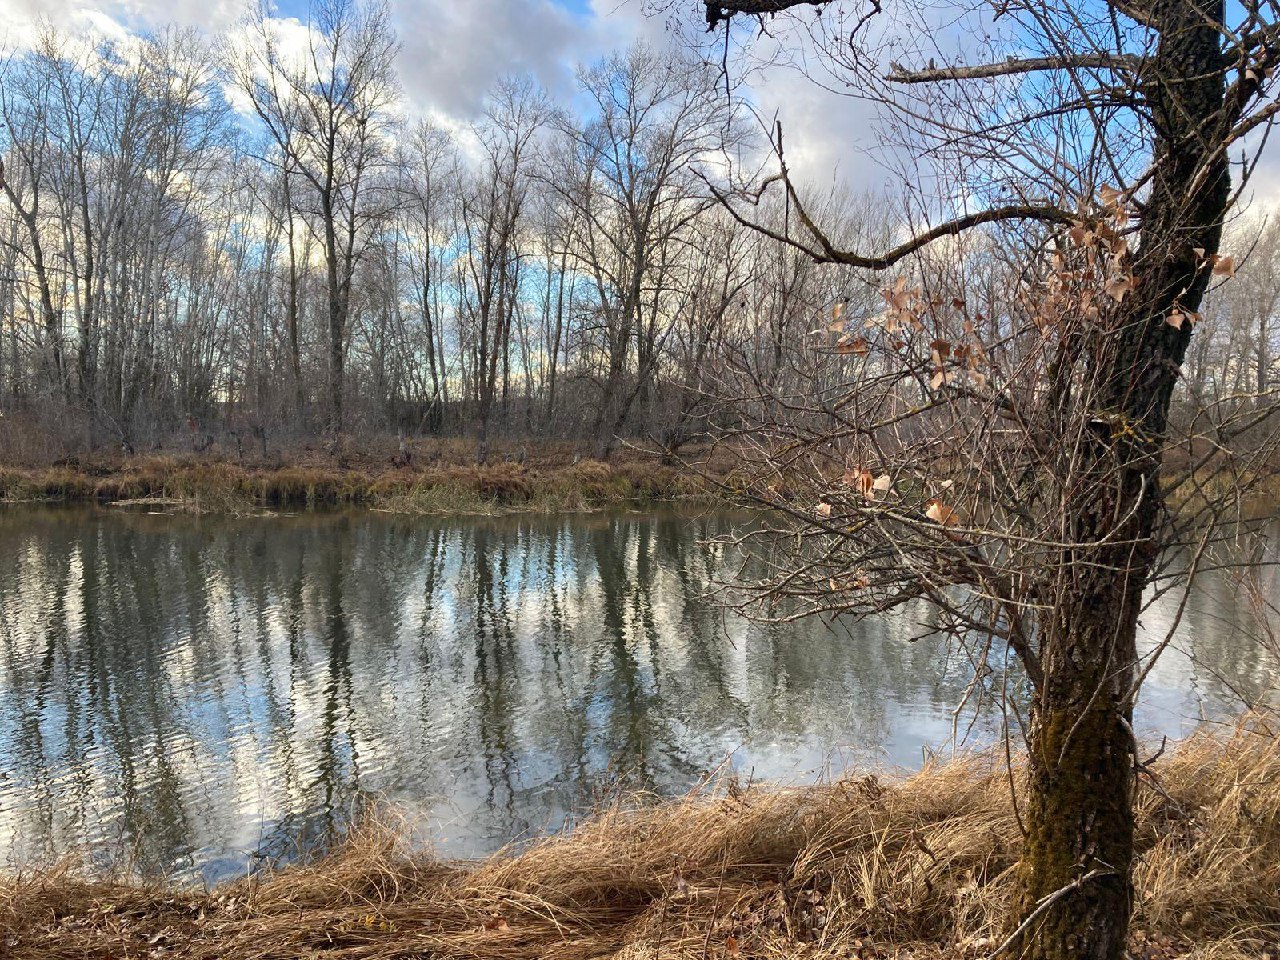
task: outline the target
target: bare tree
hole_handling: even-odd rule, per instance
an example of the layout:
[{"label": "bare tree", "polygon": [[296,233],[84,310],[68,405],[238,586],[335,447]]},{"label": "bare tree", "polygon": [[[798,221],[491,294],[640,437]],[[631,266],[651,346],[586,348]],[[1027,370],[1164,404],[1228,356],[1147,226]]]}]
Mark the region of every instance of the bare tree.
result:
[{"label": "bare tree", "polygon": [[426,407],[419,419],[439,430],[443,407],[448,401],[448,376],[444,340],[446,266],[443,255],[444,244],[441,235],[444,228],[446,205],[452,200],[448,192],[458,184],[458,162],[448,135],[441,128],[423,123],[414,131],[407,165],[405,218],[407,222],[404,249],[412,285],[412,300],[419,313],[421,329],[408,353],[420,371],[424,366],[427,380],[418,393],[425,397]]},{"label": "bare tree", "polygon": [[385,3],[356,0],[320,0],[313,9],[306,52],[297,56],[284,49],[268,8],[261,5],[249,23],[253,41],[246,47],[228,50],[231,75],[253,104],[254,110],[279,151],[285,178],[294,172],[310,194],[313,231],[319,236],[325,256],[328,326],[328,433],[335,439],[343,427],[344,370],[352,285],[357,259],[371,235],[371,225],[386,209],[370,196],[376,174],[386,158],[390,108],[396,94],[392,65],[397,44]]},{"label": "bare tree", "polygon": [[41,324],[48,354],[48,381],[55,395],[65,388],[61,317],[53,301],[53,288],[44,245],[47,230],[41,205],[47,199],[50,161],[48,120],[52,106],[48,90],[34,73],[22,70],[20,64],[10,58],[0,88],[0,109],[9,138],[7,153],[12,157],[8,177],[1,177],[4,193],[21,222],[25,243],[12,248],[14,254],[28,260],[39,300]]},{"label": "bare tree", "polygon": [[485,463],[489,455],[490,427],[501,372],[506,371],[515,313],[520,298],[522,257],[520,242],[531,179],[535,138],[553,116],[550,101],[527,79],[508,79],[499,83],[488,103],[485,122],[476,131],[485,163],[462,194],[460,232],[466,243],[460,266],[464,308],[474,352],[472,367],[476,412],[477,462]]},{"label": "bare tree", "polygon": [[582,264],[594,285],[604,360],[599,402],[592,427],[598,458],[607,457],[625,426],[634,404],[649,390],[668,325],[675,259],[683,235],[706,205],[696,169],[708,154],[732,142],[731,112],[713,90],[713,76],[701,65],[639,45],[580,72],[580,85],[591,100],[594,115],[584,125],[568,127],[573,151],[563,160],[570,176],[553,180],[572,212],[569,250]]},{"label": "bare tree", "polygon": [[1209,390],[1265,395],[1273,378],[1272,368],[1276,355],[1276,316],[1280,301],[1280,223],[1250,216],[1231,225],[1223,245],[1240,268],[1234,280],[1209,296],[1203,311],[1205,321],[1197,332],[1188,357],[1188,383],[1199,393]]}]

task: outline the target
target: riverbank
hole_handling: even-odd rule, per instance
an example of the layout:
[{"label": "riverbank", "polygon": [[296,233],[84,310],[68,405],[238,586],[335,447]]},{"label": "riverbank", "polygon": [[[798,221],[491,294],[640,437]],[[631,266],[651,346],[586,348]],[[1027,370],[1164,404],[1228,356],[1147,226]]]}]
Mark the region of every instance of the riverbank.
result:
[{"label": "riverbank", "polygon": [[403,455],[398,451],[376,449],[333,456],[317,450],[299,450],[286,460],[227,460],[195,454],[70,458],[48,465],[0,467],[0,500],[158,505],[198,512],[240,513],[263,509],[359,506],[405,513],[488,513],[519,510],[557,512],[694,499],[711,495],[710,486],[696,472],[664,464],[657,456],[630,450],[607,462],[581,458],[569,445],[555,445],[527,454],[523,447],[497,448],[487,465],[474,464],[474,444],[443,440]]},{"label": "riverbank", "polygon": [[[339,454],[308,445],[268,457],[227,457],[218,453],[167,453],[130,456],[101,452],[92,456],[62,458],[52,463],[0,464],[0,502],[81,502],[159,507],[180,512],[246,514],[264,510],[363,507],[404,514],[491,514],[513,512],[576,512],[616,506],[645,507],[661,503],[697,501],[724,503],[742,464],[727,446],[686,450],[683,464],[667,464],[658,453],[627,447],[606,461],[584,458],[576,445],[551,441],[533,446],[511,442],[496,444],[486,465],[474,463],[475,443],[464,439],[422,440],[403,452],[394,441],[384,438],[361,445],[347,444]],[[1186,516],[1215,516],[1226,502],[1245,501],[1256,515],[1273,515],[1280,505],[1280,473],[1203,468],[1193,476],[1170,479],[1169,506]]]},{"label": "riverbank", "polygon": [[[310,866],[287,868],[205,892],[79,879],[69,867],[0,881],[0,941],[9,960],[79,960],[86,957],[293,958],[624,958],[984,958],[998,947],[1021,840],[1005,773],[997,757],[978,757],[933,767],[898,782],[865,775],[802,790],[740,789],[729,783],[687,800],[604,810],[570,835],[469,865],[408,853],[392,828],[367,826],[336,853]],[[1275,959],[1280,941],[1280,744],[1272,720],[1253,718],[1223,736],[1197,735],[1154,764],[1157,785],[1140,789],[1134,956],[1152,960],[1175,957]]]}]

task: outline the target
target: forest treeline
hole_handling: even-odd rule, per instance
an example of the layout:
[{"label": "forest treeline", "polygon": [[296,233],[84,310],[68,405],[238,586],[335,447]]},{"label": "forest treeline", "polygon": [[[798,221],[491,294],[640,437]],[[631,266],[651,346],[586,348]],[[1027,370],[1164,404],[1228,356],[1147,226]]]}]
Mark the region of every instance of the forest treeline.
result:
[{"label": "forest treeline", "polygon": [[[172,30],[130,40],[90,42],[50,27],[0,62],[0,141],[4,198],[0,205],[0,456],[33,463],[99,450],[211,449],[257,456],[307,443],[377,436],[468,436],[483,462],[494,439],[573,441],[583,456],[608,457],[622,438],[640,438],[672,454],[707,434],[726,371],[744,370],[769,383],[809,382],[832,311],[875,311],[881,283],[848,268],[815,265],[800,249],[739,223],[714,197],[708,183],[760,155],[760,141],[717,69],[682,54],[635,45],[578,70],[574,94],[558,104],[524,76],[502,79],[487,95],[482,117],[465,128],[416,119],[394,76],[397,43],[386,6],[357,0],[319,0],[307,29],[260,13],[222,38]],[[1206,310],[1186,370],[1196,390],[1263,391],[1274,381],[1275,310],[1280,291],[1280,229],[1257,218],[1236,226],[1241,274]],[[892,199],[827,189],[812,207],[847,237],[893,237],[903,222]],[[769,197],[754,218],[783,234],[799,228],[786,201]],[[994,256],[980,283],[995,284],[1012,269]]]}]

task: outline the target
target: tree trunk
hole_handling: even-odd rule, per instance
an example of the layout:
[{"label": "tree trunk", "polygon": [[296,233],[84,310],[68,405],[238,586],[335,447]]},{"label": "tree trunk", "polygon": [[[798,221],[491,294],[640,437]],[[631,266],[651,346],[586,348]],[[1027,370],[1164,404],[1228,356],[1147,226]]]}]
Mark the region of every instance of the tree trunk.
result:
[{"label": "tree trunk", "polygon": [[[300,422],[303,416],[305,407],[304,388],[302,377],[299,330],[299,282],[292,211],[291,205],[287,211],[287,240],[289,247],[289,258],[286,304],[286,315],[289,346],[289,358],[294,388],[295,416]],[[291,204],[286,177],[286,204]]]},{"label": "tree trunk", "polygon": [[1135,293],[1125,300],[1110,331],[1101,334],[1091,348],[1097,394],[1096,433],[1082,446],[1086,464],[1077,503],[1067,505],[1069,542],[1080,545],[1061,554],[1056,608],[1040,619],[1042,679],[1032,714],[1027,845],[1020,869],[1019,902],[1023,944],[1014,946],[1023,960],[1119,960],[1124,954],[1132,902],[1134,744],[1131,722],[1137,664],[1136,633],[1142,593],[1159,550],[1160,468],[1171,400],[1191,336],[1191,324],[1171,325],[1164,320],[1174,308],[1187,314],[1198,310],[1211,275],[1207,260],[1216,254],[1230,197],[1229,173],[1223,149],[1228,112],[1224,110],[1225,62],[1221,49],[1222,1],[1164,0],[1154,6],[1160,37],[1146,93],[1155,129],[1154,170],[1133,262]]},{"label": "tree trunk", "polygon": [[1142,589],[1137,577],[1107,579],[1100,571],[1067,608],[1050,612],[1042,623],[1043,683],[1033,716],[1029,765],[1028,837],[1020,869],[1019,917],[1026,919],[1041,910],[1027,927],[1027,943],[1018,951],[1021,956],[1060,960],[1064,958],[1118,958],[1123,956],[1132,901],[1130,872],[1133,856],[1133,761],[1129,693],[1136,660],[1136,629]]}]

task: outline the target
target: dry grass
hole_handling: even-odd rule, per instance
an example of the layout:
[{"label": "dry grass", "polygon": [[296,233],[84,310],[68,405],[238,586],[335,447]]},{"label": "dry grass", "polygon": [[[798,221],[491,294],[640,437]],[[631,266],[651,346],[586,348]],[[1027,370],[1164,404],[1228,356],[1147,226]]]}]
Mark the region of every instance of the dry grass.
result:
[{"label": "dry grass", "polygon": [[[341,850],[308,867],[288,868],[204,893],[79,879],[68,869],[24,876],[0,885],[0,943],[11,960],[100,957],[285,958],[599,958],[984,957],[1003,923],[1020,839],[1003,771],[994,759],[979,757],[933,767],[900,782],[861,777],[809,789],[739,791],[727,783],[683,801],[607,809],[572,834],[475,864],[449,864],[404,851],[395,831],[373,825],[357,832]],[[1142,790],[1135,956],[1273,957],[1280,937],[1280,742],[1262,717],[1251,717],[1226,736],[1197,735],[1157,765],[1160,788]]]},{"label": "dry grass", "polygon": [[0,500],[32,500],[165,503],[198,512],[246,513],[265,508],[303,508],[359,505],[406,513],[491,513],[509,510],[582,510],[622,503],[639,504],[707,495],[707,488],[695,476],[664,465],[655,458],[633,453],[608,463],[588,460],[576,462],[569,451],[554,447],[539,451],[521,464],[500,455],[483,467],[466,461],[474,451],[450,440],[417,453],[411,465],[400,465],[380,451],[334,457],[314,451],[299,451],[290,463],[232,462],[196,456],[147,456],[69,461],[53,466],[0,468]]}]

